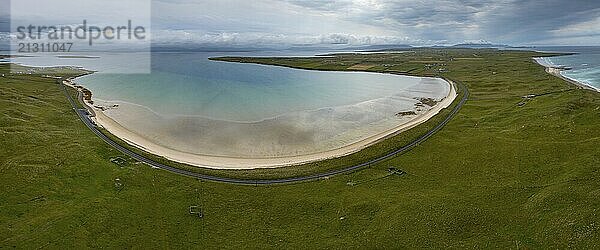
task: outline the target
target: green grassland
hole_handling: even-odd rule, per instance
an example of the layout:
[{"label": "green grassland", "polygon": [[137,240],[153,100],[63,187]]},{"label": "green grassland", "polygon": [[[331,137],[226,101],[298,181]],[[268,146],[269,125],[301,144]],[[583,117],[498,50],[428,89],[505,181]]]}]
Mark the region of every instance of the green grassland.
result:
[{"label": "green grassland", "polygon": [[[339,55],[324,58],[219,58],[226,61],[257,63],[321,70],[360,70],[417,75],[442,76],[462,83],[470,89],[471,96],[458,115],[441,131],[409,152],[356,172],[317,181],[289,185],[245,186],[205,182],[156,169],[135,162],[109,147],[84,126],[72,110],[56,80],[37,74],[10,74],[8,65],[0,63],[0,111],[0,247],[39,248],[125,247],[166,248],[394,248],[402,247],[505,248],[598,248],[600,243],[600,220],[596,214],[600,206],[600,135],[600,93],[580,89],[544,72],[544,68],[534,63],[531,58],[542,54],[531,52],[484,50],[423,50],[402,53],[363,55]],[[343,161],[353,162],[376,155],[408,141],[434,124],[437,117],[417,129],[383,142]],[[214,174],[272,178],[302,171],[298,166],[275,171],[275,173],[218,171]],[[199,205],[205,215],[201,218],[189,214],[190,205]],[[315,166],[308,172],[340,167],[343,162]],[[401,176],[387,174],[390,166],[409,173]],[[78,72],[55,72],[62,77],[74,77]],[[521,97],[530,94],[540,94],[532,99]]]}]

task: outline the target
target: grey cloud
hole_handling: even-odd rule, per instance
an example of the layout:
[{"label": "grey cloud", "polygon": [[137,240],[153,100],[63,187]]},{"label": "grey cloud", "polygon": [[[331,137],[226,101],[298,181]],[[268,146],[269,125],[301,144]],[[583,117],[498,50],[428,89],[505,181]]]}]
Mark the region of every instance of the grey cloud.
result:
[{"label": "grey cloud", "polygon": [[346,1],[324,0],[314,0],[310,1],[302,0],[287,0],[289,3],[300,6],[316,10],[332,12],[339,11],[351,5],[351,1]]},{"label": "grey cloud", "polygon": [[[288,0],[289,3],[294,4],[317,11],[324,11],[328,13],[340,12],[339,17],[349,19],[358,22],[384,26],[391,30],[399,30],[406,34],[424,39],[435,40],[451,40],[456,41],[472,39],[486,39],[509,43],[525,43],[552,39],[561,35],[551,31],[558,30],[562,27],[590,21],[600,17],[600,1],[594,0],[574,0],[570,1],[552,0],[543,1],[535,0],[504,0],[496,1],[486,0],[482,1],[466,0],[419,1],[415,0],[377,1],[382,7],[372,12],[362,13],[356,10],[355,15],[348,14],[348,10],[357,7],[352,1],[338,1],[332,0],[310,1]],[[600,27],[594,27],[600,31]]]},{"label": "grey cloud", "polygon": [[[292,44],[303,43],[326,44],[352,44],[409,43],[420,45],[447,43],[458,43],[470,40],[487,40],[495,43],[520,44],[551,43],[575,43],[600,44],[600,26],[600,0],[441,0],[434,1],[414,0],[218,0],[153,0],[153,27],[158,42],[179,41],[210,43],[231,43],[240,44],[267,43]],[[0,0],[0,32],[7,30],[9,24],[7,0]],[[79,13],[65,6],[66,13]],[[79,0],[96,2],[98,0]]]},{"label": "grey cloud", "polygon": [[[489,36],[493,36],[510,41],[524,43],[545,40],[554,38],[561,35],[552,33],[552,31],[561,27],[572,25],[579,23],[584,22],[600,17],[600,1],[561,1],[557,0],[543,1],[539,1],[527,0],[518,2],[500,9],[496,13],[481,21],[483,24],[483,33]],[[596,30],[600,30],[600,27],[595,27]]]},{"label": "grey cloud", "polygon": [[10,0],[0,0],[0,32],[9,32],[10,30],[10,4]]}]

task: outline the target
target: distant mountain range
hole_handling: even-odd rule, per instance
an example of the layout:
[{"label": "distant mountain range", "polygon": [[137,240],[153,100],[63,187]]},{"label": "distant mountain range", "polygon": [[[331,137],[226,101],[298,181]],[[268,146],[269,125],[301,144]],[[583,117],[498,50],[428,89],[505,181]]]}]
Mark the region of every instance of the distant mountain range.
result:
[{"label": "distant mountain range", "polygon": [[359,51],[375,51],[394,50],[400,50],[414,48],[413,46],[404,44],[393,44],[391,45],[372,45],[353,47],[352,49]]},{"label": "distant mountain range", "polygon": [[460,43],[462,44],[458,44],[450,46],[450,47],[455,48],[507,48],[512,46],[500,44],[484,43]]},{"label": "distant mountain range", "polygon": [[[509,45],[488,43],[460,43],[462,44],[448,45],[422,46],[415,46],[404,44],[370,45],[360,45],[354,46],[346,44],[310,44],[282,45],[277,47],[248,45],[246,46],[239,46],[225,45],[221,46],[212,44],[152,44],[152,51],[159,52],[242,52],[279,51],[328,51],[332,52],[337,51],[377,52],[392,51],[399,51],[414,48],[461,48],[478,49],[493,48],[498,49],[513,48],[535,48],[533,47],[514,47]],[[0,41],[0,51],[8,51],[11,49],[8,43]]]},{"label": "distant mountain range", "polygon": [[261,46],[254,46],[250,45],[246,46],[241,46],[225,45],[221,46],[212,44],[209,45],[205,44],[152,44],[152,50],[156,52],[172,52],[176,51],[189,52],[245,52],[268,51],[278,50],[297,51],[372,51],[395,50],[399,50],[413,48],[413,46],[403,44],[391,45],[364,45],[354,46],[346,44],[297,44],[286,46],[283,45],[275,47]]},{"label": "distant mountain range", "polygon": [[374,49],[362,49],[363,51],[374,52],[402,50],[413,48],[452,48],[475,49],[495,49],[518,48],[531,48],[522,46],[518,47],[514,47],[509,45],[488,43],[460,43],[462,44],[448,45],[444,45],[422,46],[398,45],[379,45],[367,46]]}]

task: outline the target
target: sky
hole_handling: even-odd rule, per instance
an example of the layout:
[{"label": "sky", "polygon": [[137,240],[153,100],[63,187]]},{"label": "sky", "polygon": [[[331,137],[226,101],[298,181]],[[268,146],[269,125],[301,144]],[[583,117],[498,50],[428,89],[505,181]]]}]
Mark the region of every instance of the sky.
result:
[{"label": "sky", "polygon": [[[600,0],[438,0],[434,1],[412,0],[211,0],[128,0],[140,5],[151,4],[152,38],[155,44],[195,44],[203,46],[285,46],[316,45],[320,46],[347,45],[405,44],[421,46],[428,45],[446,45],[469,42],[476,43],[485,41],[496,44],[521,45],[600,45]],[[69,13],[68,20],[60,20],[66,15],[52,15],[52,17],[28,16],[24,13],[19,13],[18,18],[32,19],[55,23],[68,23],[74,20],[90,18],[87,14],[79,15],[82,2],[95,6],[108,0],[35,0],[39,4],[45,3],[60,7],[55,11]],[[8,9],[0,4],[0,31],[7,31]],[[104,9],[107,14],[117,10]],[[135,8],[136,4],[131,4],[126,8]],[[12,0],[21,2],[34,0]]]}]

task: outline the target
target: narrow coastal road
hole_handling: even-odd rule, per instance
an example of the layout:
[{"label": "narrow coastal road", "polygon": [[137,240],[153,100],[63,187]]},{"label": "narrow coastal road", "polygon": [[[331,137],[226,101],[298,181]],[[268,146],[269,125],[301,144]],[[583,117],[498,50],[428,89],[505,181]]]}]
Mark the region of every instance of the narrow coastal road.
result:
[{"label": "narrow coastal road", "polygon": [[91,120],[87,108],[80,109],[67,90],[65,84],[59,79],[60,85],[74,110],[87,127],[101,139],[122,153],[140,162],[142,162],[150,166],[174,173],[204,180],[211,181],[234,184],[258,185],[279,184],[285,184],[317,180],[324,178],[355,171],[359,169],[364,168],[408,151],[429,138],[442,129],[459,111],[468,99],[469,95],[469,91],[465,85],[461,83],[460,88],[464,94],[459,102],[443,121],[433,128],[410,143],[390,153],[372,160],[356,165],[340,169],[312,175],[298,177],[277,179],[259,180],[240,179],[221,177],[202,174],[180,169],[162,164],[154,161],[132,151],[127,148],[122,146],[101,132]]}]

